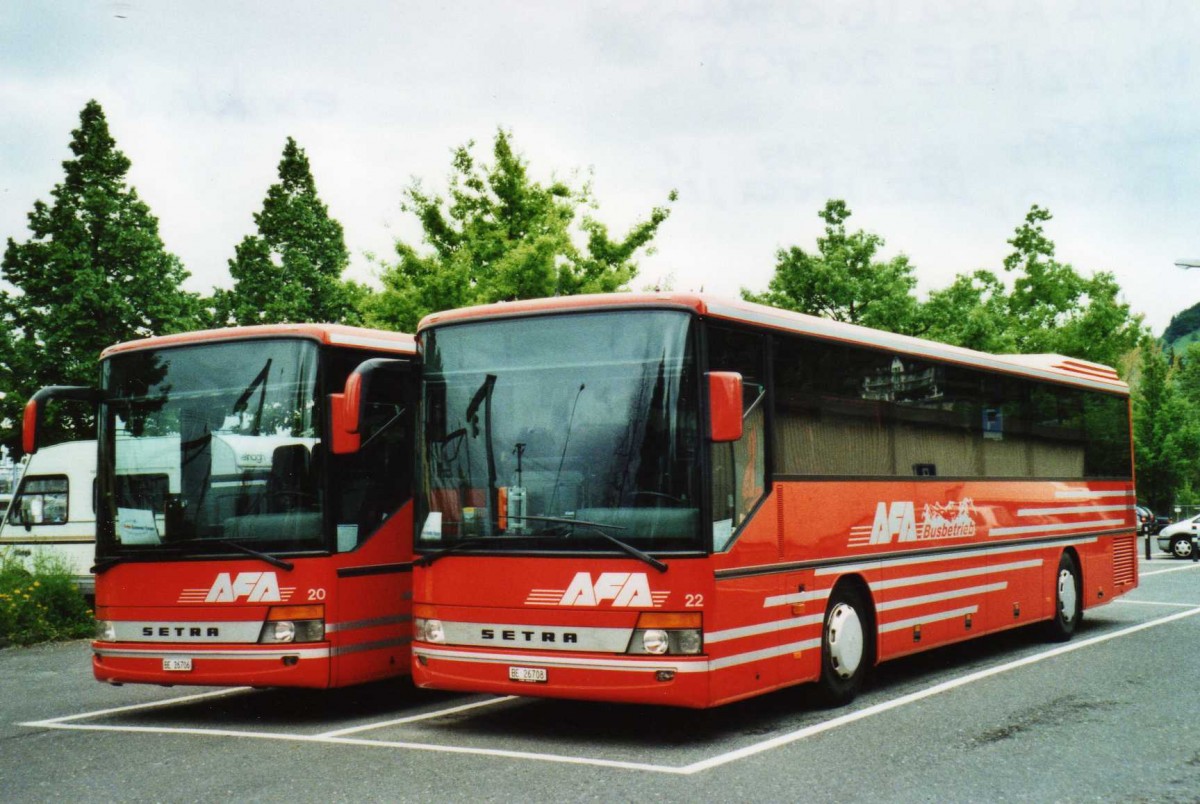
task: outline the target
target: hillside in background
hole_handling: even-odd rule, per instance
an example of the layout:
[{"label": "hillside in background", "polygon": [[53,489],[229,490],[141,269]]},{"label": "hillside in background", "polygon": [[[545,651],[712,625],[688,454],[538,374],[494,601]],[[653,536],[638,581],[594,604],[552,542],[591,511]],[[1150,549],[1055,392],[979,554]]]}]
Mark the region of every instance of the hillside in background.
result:
[{"label": "hillside in background", "polygon": [[1175,315],[1171,320],[1162,337],[1163,344],[1177,351],[1184,349],[1189,344],[1200,339],[1200,302]]}]

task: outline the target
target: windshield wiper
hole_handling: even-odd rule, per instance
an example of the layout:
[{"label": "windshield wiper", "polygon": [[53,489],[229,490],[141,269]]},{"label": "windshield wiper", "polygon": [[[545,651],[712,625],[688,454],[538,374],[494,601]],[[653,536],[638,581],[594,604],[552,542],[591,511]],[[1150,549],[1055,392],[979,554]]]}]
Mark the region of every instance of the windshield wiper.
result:
[{"label": "windshield wiper", "polygon": [[167,542],[164,546],[181,546],[185,544],[214,544],[247,554],[263,561],[273,566],[291,572],[295,566],[290,562],[226,539],[216,539],[194,538],[181,541]]},{"label": "windshield wiper", "polygon": [[512,541],[531,538],[527,535],[476,537],[460,541],[439,551],[428,553],[414,560],[414,565],[424,567],[430,565],[442,557],[456,553],[462,552],[463,549],[475,546],[494,543],[498,541]]},{"label": "windshield wiper", "polygon": [[600,536],[616,546],[629,555],[642,561],[662,573],[668,572],[668,565],[633,546],[607,533],[605,529],[626,530],[624,526],[562,517],[532,516],[517,516],[509,514],[508,518],[552,523],[567,526],[582,526],[593,530]]}]

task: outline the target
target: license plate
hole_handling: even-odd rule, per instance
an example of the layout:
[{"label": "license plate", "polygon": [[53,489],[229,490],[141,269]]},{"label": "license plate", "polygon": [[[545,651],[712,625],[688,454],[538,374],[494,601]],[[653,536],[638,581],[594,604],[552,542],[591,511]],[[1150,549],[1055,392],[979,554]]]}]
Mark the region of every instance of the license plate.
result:
[{"label": "license plate", "polygon": [[163,671],[187,672],[192,670],[192,658],[165,658],[163,661]]},{"label": "license plate", "polygon": [[537,668],[515,667],[508,667],[509,679],[514,681],[532,683],[543,683],[547,682],[547,670],[544,668]]}]

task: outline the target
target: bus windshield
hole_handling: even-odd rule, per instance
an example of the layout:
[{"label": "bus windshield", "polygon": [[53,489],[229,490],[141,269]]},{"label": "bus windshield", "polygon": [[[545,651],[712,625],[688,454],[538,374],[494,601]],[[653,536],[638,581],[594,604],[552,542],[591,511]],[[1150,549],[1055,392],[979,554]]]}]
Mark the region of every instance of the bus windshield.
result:
[{"label": "bus windshield", "polygon": [[102,371],[101,451],[98,472],[98,554],[155,553],[193,555],[230,551],[231,544],[268,552],[322,548],[322,493],[313,470],[314,449],[319,443],[316,388],[318,357],[317,344],[297,339],[268,339],[194,345],[118,354],[105,361]]},{"label": "bus windshield", "polygon": [[613,538],[643,550],[699,550],[699,448],[696,363],[689,314],[660,310],[580,313],[461,324],[428,331],[424,336],[421,441],[421,485],[418,547],[428,550],[614,550]]}]

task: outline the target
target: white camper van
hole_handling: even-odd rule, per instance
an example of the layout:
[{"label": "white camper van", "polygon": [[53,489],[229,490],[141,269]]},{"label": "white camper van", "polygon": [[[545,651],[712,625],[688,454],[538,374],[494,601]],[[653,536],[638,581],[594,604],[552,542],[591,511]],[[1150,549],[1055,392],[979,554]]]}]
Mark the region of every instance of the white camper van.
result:
[{"label": "white camper van", "polygon": [[88,596],[94,595],[94,579],[90,570],[94,561],[95,525],[95,489],[97,444],[93,439],[59,444],[44,448],[30,458],[4,520],[0,525],[0,554],[32,568],[36,555],[57,556],[69,568],[81,590]]}]

